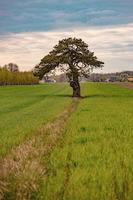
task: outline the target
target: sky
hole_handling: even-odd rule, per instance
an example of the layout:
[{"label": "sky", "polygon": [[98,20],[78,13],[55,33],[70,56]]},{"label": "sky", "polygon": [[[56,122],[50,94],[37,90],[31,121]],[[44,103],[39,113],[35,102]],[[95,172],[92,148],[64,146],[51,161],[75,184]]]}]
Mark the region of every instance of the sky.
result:
[{"label": "sky", "polygon": [[35,65],[39,63],[41,58],[51,51],[52,47],[58,43],[58,40],[69,37],[73,37],[82,38],[89,46],[89,50],[94,51],[98,59],[104,61],[105,65],[103,69],[97,72],[103,73],[127,70],[133,70],[133,0],[60,0],[0,0],[0,65],[2,66],[11,62],[18,64],[20,70],[31,70]]}]

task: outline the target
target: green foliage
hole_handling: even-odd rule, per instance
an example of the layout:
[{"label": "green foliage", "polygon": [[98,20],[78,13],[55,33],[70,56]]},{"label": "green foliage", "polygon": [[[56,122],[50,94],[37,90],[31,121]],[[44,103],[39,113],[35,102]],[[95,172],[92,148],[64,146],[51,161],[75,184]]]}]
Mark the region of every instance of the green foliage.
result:
[{"label": "green foliage", "polygon": [[133,141],[133,91],[121,87],[116,85],[96,83],[82,84],[83,93],[86,97],[80,101],[78,108],[71,116],[68,121],[65,130],[64,137],[53,152],[48,162],[48,177],[41,186],[38,199],[46,199],[51,200],[55,199],[74,200],[129,200],[133,200],[133,167],[133,147],[132,149]]},{"label": "green foliage", "polygon": [[88,49],[88,45],[80,39],[72,38],[67,38],[69,39],[64,39],[60,41],[59,41],[58,45],[55,46],[52,51],[41,60],[40,64],[35,67],[34,72],[35,75],[40,77],[41,79],[46,73],[50,72],[56,68],[60,68],[62,71],[66,71],[68,76],[70,80],[75,78],[73,77],[77,76],[75,77],[83,76],[87,77],[93,69],[94,68],[102,68],[104,63],[98,60],[96,56],[94,56],[94,52],[92,52]]},{"label": "green foliage", "polygon": [[67,105],[71,102],[69,95],[67,98],[66,94],[70,94],[70,90],[68,86],[64,84],[60,85],[61,84],[44,84],[46,85],[25,86],[17,87],[19,86],[14,86],[0,87],[0,144],[0,155],[6,154],[9,151],[15,146],[22,142],[27,138],[32,136],[41,126],[50,121],[54,119],[58,114],[62,112]]},{"label": "green foliage", "polygon": [[34,76],[32,72],[17,72],[19,71],[13,72],[9,71],[5,68],[0,68],[0,85],[27,85],[38,84],[38,79],[35,77]]},{"label": "green foliage", "polygon": [[34,75],[39,77],[40,79],[44,77],[43,76],[57,68],[58,68],[62,71],[67,73],[66,74],[69,80],[70,84],[70,85],[73,89],[73,97],[79,97],[81,96],[80,91],[79,77],[83,76],[87,78],[90,74],[91,71],[95,68],[102,68],[104,63],[98,60],[96,56],[94,56],[94,52],[92,52],[88,49],[88,45],[81,39],[71,38],[67,38],[69,39],[64,39],[60,41],[59,41],[58,45],[55,46],[52,51],[41,60],[40,64],[35,67],[33,71]]}]

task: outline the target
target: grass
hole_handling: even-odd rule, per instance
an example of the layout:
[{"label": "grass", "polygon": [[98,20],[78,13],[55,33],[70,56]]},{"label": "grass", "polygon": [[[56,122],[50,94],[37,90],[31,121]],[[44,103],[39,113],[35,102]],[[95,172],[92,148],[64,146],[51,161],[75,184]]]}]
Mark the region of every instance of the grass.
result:
[{"label": "grass", "polygon": [[40,127],[50,121],[51,121],[69,105],[72,99],[68,96],[64,96],[67,94],[71,94],[70,89],[66,84],[48,84],[50,85],[44,84],[46,85],[26,86],[12,86],[0,87],[0,144],[0,156],[4,155],[17,145],[23,142],[26,138],[31,137],[36,131]]},{"label": "grass", "polygon": [[[126,89],[119,85],[99,83],[86,83],[82,85],[83,98],[78,101],[73,100],[69,97],[70,93],[70,88],[64,84],[57,84],[33,86],[24,86],[0,87],[0,94],[1,96],[0,101],[1,105],[0,110],[0,153],[4,158],[1,163],[0,172],[0,195],[4,195],[5,199],[66,200],[133,200],[133,147],[133,90]],[[10,150],[14,147],[14,152]],[[4,157],[7,152],[10,153]],[[76,108],[78,102],[78,107]]]},{"label": "grass", "polygon": [[67,122],[64,134],[64,138],[57,144],[57,146],[47,161],[48,169],[47,179],[40,185],[40,189],[36,194],[35,199],[51,200],[55,199],[60,200],[89,200],[133,200],[133,147],[133,91],[121,87],[117,85],[95,83],[85,84],[82,87],[85,98],[80,101],[78,108],[71,116]]},{"label": "grass", "polygon": [[76,108],[78,103],[78,99],[73,99],[72,103],[54,120],[41,127],[31,139],[26,141],[13,150],[1,160],[0,165],[0,199],[28,199],[33,199],[34,194],[38,189],[40,181],[41,182],[46,178],[48,171],[47,165],[45,165],[43,161],[47,161],[47,159],[59,140],[62,138],[64,127],[66,121],[72,112],[74,112]]}]

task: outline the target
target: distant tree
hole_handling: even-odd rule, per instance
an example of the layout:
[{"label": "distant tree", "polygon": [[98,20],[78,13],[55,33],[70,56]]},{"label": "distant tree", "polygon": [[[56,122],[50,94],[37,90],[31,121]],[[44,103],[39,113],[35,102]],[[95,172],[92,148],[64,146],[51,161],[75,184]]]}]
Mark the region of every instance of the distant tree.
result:
[{"label": "distant tree", "polygon": [[94,52],[89,51],[88,46],[82,39],[70,38],[67,39],[64,39],[60,41],[59,41],[58,45],[56,45],[50,53],[43,58],[39,64],[40,65],[35,66],[34,70],[33,71],[34,75],[39,77],[41,79],[46,74],[56,69],[56,68],[60,68],[61,71],[66,72],[66,74],[69,80],[70,84],[70,85],[73,89],[73,97],[80,97],[80,90],[79,77],[83,76],[87,78],[90,74],[91,71],[95,68],[102,68],[104,63],[98,60],[96,56],[94,56]]},{"label": "distant tree", "polygon": [[5,67],[8,71],[13,72],[18,72],[19,70],[19,69],[18,65],[13,63],[9,63],[9,64],[4,66],[4,69]]}]

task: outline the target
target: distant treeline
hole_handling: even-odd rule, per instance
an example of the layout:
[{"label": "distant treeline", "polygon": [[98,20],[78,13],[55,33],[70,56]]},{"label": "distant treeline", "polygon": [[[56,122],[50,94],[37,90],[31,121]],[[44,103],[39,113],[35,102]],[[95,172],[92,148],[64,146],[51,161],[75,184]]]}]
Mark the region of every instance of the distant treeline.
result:
[{"label": "distant treeline", "polygon": [[[133,82],[133,71],[121,71],[123,72],[109,73],[95,73],[89,74],[91,75],[87,78],[81,77],[80,81],[95,82]],[[42,80],[44,82],[53,82],[54,79],[57,82],[67,82],[68,80],[67,75],[65,73],[61,73],[63,74],[55,75],[57,74],[49,76],[44,76]]]},{"label": "distant treeline", "polygon": [[34,76],[32,72],[20,72],[18,71],[14,72],[7,70],[9,69],[3,68],[0,67],[0,85],[27,85],[38,84],[39,82],[37,78],[35,77]]}]

